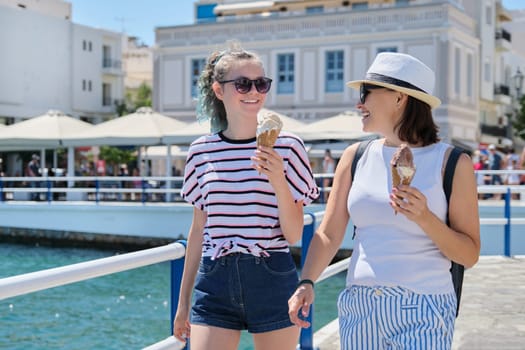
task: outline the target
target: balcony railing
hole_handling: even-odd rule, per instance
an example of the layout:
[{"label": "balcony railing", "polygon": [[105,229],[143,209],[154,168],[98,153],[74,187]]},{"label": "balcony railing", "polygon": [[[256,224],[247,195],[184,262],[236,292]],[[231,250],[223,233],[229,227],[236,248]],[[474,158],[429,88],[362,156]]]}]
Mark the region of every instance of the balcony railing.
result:
[{"label": "balcony railing", "polygon": [[481,130],[482,134],[491,135],[491,136],[500,137],[506,137],[507,135],[507,128],[504,126],[497,125],[481,124]]},{"label": "balcony railing", "polygon": [[503,95],[510,96],[510,90],[509,86],[503,85],[496,85],[494,88],[494,94],[497,95]]},{"label": "balcony railing", "polygon": [[121,69],[122,64],[121,61],[122,60],[117,60],[109,58],[103,58],[103,60],[102,64],[103,68]]},{"label": "balcony railing", "polygon": [[496,40],[501,39],[511,42],[511,33],[502,28],[498,29],[497,29],[495,33],[495,38]]}]

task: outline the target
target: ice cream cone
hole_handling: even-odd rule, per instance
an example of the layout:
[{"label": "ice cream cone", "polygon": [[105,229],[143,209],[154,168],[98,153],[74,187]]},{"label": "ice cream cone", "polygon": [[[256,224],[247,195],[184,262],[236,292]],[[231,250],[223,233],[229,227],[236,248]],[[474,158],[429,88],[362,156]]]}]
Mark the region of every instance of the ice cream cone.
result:
[{"label": "ice cream cone", "polygon": [[267,113],[269,114],[264,115],[259,122],[257,129],[257,146],[273,147],[278,137],[283,125],[281,120],[277,115],[272,113]]}]

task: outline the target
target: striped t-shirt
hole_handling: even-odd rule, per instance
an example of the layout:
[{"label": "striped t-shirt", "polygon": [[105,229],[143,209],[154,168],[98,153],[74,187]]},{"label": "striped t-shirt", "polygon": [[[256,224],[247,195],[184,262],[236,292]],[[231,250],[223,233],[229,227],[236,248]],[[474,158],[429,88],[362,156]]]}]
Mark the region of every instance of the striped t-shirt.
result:
[{"label": "striped t-shirt", "polygon": [[[277,201],[274,191],[266,176],[253,168],[252,158],[256,149],[256,139],[240,140],[231,140],[220,133],[200,137],[191,144],[188,153],[182,190],[182,195],[185,200],[207,213],[207,220],[203,234],[203,255],[214,258],[236,252],[264,256],[271,252],[286,252],[290,249],[279,224]],[[304,145],[296,135],[282,131],[277,140],[274,148],[283,159],[286,178],[295,201],[302,201],[304,205],[310,204],[320,194],[315,182]]]}]

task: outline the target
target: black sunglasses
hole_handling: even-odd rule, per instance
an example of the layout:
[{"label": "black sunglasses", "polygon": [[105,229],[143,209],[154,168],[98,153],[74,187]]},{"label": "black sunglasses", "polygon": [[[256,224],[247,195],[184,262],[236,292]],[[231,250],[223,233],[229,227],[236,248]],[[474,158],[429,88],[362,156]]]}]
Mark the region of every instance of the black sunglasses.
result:
[{"label": "black sunglasses", "polygon": [[252,90],[252,85],[255,85],[256,90],[260,93],[266,94],[271,88],[272,79],[265,77],[263,77],[252,80],[245,77],[241,77],[236,79],[223,81],[219,81],[220,84],[230,83],[233,82],[236,90],[238,92],[241,94],[245,94]]},{"label": "black sunglasses", "polygon": [[371,90],[378,89],[384,89],[385,87],[380,86],[376,85],[363,83],[360,87],[360,103],[363,104],[365,103],[367,97]]}]

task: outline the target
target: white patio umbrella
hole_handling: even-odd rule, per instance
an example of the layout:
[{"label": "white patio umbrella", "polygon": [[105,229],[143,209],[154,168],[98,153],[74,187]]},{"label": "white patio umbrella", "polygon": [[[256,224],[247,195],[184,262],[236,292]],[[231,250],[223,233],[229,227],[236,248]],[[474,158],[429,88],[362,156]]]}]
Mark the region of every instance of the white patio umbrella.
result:
[{"label": "white patio umbrella", "polygon": [[374,136],[374,134],[362,131],[362,127],[361,116],[355,112],[347,111],[332,117],[327,118],[314,122],[296,130],[295,133],[305,141],[341,140],[356,140],[363,139]]},{"label": "white patio umbrella", "polygon": [[14,150],[52,148],[56,148],[61,147],[63,138],[71,134],[88,130],[94,126],[90,124],[66,115],[60,111],[50,109],[47,113],[27,120],[10,125],[0,129],[0,148]]},{"label": "white patio umbrella", "polygon": [[175,119],[158,113],[147,107],[141,107],[134,113],[130,114],[93,126],[92,129],[70,135],[63,140],[63,144],[75,146],[110,145],[153,145],[160,144],[163,136],[167,134],[172,133],[184,127],[188,124]]},{"label": "white patio umbrella", "polygon": [[[92,128],[92,124],[82,121],[66,115],[62,112],[57,110],[50,110],[44,114],[6,127],[0,130],[0,149],[5,151],[10,150],[18,151],[23,150],[35,150],[40,149],[41,159],[41,167],[45,169],[45,149],[54,149],[53,160],[53,167],[56,167],[57,159],[56,149],[63,146],[62,140],[69,135],[79,132],[88,130]],[[74,173],[74,151],[72,147],[68,147],[68,174]]]},{"label": "white patio umbrella", "polygon": [[[185,127],[172,133],[168,134],[161,139],[164,144],[189,144],[199,137],[210,133],[210,122],[208,121],[202,122],[196,121],[191,123]],[[283,129],[289,131],[293,131],[304,126],[305,124],[297,120],[271,110],[263,108],[259,113],[259,115],[267,113],[274,113],[279,116],[283,123]]]}]

